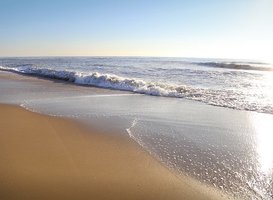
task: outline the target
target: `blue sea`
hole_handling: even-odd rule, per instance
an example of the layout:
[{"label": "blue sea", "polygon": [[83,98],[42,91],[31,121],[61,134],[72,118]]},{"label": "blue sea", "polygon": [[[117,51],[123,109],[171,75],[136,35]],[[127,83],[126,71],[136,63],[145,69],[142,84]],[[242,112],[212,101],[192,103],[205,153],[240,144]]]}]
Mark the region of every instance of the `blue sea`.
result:
[{"label": "blue sea", "polygon": [[124,90],[149,95],[189,99],[206,103],[207,104],[243,110],[248,110],[273,114],[273,66],[272,64],[255,61],[243,60],[208,59],[188,58],[152,58],[130,57],[37,57],[35,58],[4,58],[0,59],[0,69],[5,70],[63,80],[79,84],[119,90]]}]

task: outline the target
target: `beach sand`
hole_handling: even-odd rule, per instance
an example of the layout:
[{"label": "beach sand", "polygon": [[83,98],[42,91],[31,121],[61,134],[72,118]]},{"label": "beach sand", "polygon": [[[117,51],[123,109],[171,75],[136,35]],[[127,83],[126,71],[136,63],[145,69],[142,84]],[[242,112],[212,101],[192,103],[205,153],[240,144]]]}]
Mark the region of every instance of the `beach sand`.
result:
[{"label": "beach sand", "polygon": [[91,130],[80,123],[69,119],[65,119],[33,113],[17,106],[7,105],[0,105],[0,200],[25,199],[80,199],[92,199],[96,200],[105,199],[145,199],[150,200],[154,199],[158,200],[187,199],[221,199],[223,196],[194,181],[187,177],[179,177],[162,165],[142,149],[129,138],[115,134],[100,133],[98,130]]}]

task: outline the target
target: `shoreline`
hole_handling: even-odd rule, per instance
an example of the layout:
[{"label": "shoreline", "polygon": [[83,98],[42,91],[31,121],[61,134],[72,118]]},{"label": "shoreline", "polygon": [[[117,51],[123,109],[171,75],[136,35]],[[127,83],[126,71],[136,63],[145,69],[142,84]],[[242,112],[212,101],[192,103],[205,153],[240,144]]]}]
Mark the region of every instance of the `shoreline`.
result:
[{"label": "shoreline", "polygon": [[224,197],[189,178],[183,178],[178,177],[157,161],[128,138],[107,133],[103,134],[86,127],[82,124],[74,120],[49,116],[28,111],[21,107],[12,105],[0,104],[1,113],[0,114],[0,133],[1,151],[0,155],[2,163],[0,166],[0,199],[96,199],[208,199],[220,199]]}]

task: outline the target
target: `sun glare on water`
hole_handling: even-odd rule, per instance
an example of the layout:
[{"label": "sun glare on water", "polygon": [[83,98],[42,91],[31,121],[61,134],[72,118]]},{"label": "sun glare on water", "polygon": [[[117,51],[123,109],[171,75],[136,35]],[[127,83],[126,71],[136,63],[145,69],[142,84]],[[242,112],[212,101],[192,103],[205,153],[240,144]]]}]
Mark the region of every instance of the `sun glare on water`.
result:
[{"label": "sun glare on water", "polygon": [[[269,114],[258,114],[253,117],[252,123],[256,132],[257,151],[259,158],[259,162],[261,169],[262,172],[267,173],[273,172],[273,143],[272,145],[273,137],[273,116]],[[267,104],[273,104],[273,72],[266,72],[266,75],[264,76],[264,80],[263,80],[266,86],[266,88],[260,88],[266,93],[267,99]]]},{"label": "sun glare on water", "polygon": [[263,114],[261,115],[259,114],[254,117],[252,122],[255,130],[256,132],[256,140],[257,144],[256,148],[258,156],[258,160],[261,172],[267,174],[273,171],[273,147],[272,143],[273,139],[273,118],[271,115]]}]

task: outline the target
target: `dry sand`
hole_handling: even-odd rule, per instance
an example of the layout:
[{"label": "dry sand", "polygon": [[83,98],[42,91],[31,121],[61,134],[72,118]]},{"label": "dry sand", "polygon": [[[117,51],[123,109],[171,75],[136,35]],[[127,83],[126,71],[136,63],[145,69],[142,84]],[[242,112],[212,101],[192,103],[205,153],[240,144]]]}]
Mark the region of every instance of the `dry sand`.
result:
[{"label": "dry sand", "polygon": [[185,199],[221,199],[222,196],[193,181],[189,178],[180,178],[162,165],[128,138],[111,134],[100,133],[97,131],[88,129],[78,122],[67,119],[52,117],[30,112],[16,106],[6,105],[0,105],[0,200],[25,199],[33,199],[37,200],[42,199],[67,199],[75,199],[79,200],[84,199],[92,199],[96,200],[107,199],[116,199],[120,200],[125,199],[170,200],[174,199],[178,200]]}]

